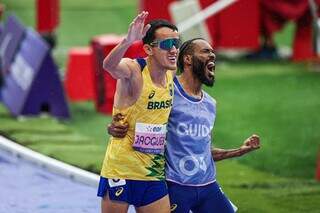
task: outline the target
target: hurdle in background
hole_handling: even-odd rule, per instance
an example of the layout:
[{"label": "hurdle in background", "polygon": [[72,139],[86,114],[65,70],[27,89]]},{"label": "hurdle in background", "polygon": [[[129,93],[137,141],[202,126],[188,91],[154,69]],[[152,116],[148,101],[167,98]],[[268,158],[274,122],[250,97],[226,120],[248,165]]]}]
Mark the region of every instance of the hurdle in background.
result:
[{"label": "hurdle in background", "polygon": [[[112,113],[115,89],[116,89],[116,82],[106,70],[103,70],[102,64],[104,59],[110,52],[113,48],[121,42],[124,36],[112,34],[107,34],[103,35],[99,35],[92,38],[90,47],[74,48],[70,49],[66,72],[66,76],[64,84],[69,100],[76,101],[93,100],[97,111],[103,113],[108,114]],[[142,48],[143,46],[141,40],[131,45],[125,54],[125,57],[132,58],[145,57],[146,55]]]},{"label": "hurdle in background", "polygon": [[[91,42],[91,46],[93,49],[93,53],[94,59],[93,63],[94,71],[95,102],[95,106],[98,112],[109,114],[113,113],[112,112],[114,99],[114,95],[116,87],[116,81],[107,71],[103,69],[102,64],[104,59],[116,45],[120,43],[124,37],[115,35],[101,35],[93,38]],[[131,59],[137,58],[146,57],[146,53],[144,52],[143,47],[142,41],[137,41],[132,44],[125,53],[124,57],[133,58]]]},{"label": "hurdle in background", "polygon": [[29,28],[26,28],[13,14],[7,18],[2,32],[0,36],[0,56],[2,64],[1,70],[3,78],[3,84],[0,89],[3,104],[5,105],[13,116],[19,116],[23,115],[30,116],[34,116],[46,112],[58,118],[65,119],[70,117],[69,111],[62,87],[57,67],[54,62],[49,47],[41,38],[38,33]]}]

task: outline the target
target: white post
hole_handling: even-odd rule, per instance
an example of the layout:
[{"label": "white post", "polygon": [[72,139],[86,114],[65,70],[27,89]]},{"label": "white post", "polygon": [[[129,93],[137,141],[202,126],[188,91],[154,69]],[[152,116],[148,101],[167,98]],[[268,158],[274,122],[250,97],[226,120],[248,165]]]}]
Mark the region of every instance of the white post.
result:
[{"label": "white post", "polygon": [[179,24],[178,25],[179,32],[182,33],[189,29],[195,25],[203,21],[209,17],[217,13],[231,5],[237,1],[239,0],[220,0],[216,2],[207,7],[198,13],[192,16]]},{"label": "white post", "polygon": [[313,36],[313,48],[314,54],[315,52],[317,56],[320,56],[320,20],[317,13],[318,11],[318,6],[314,0],[309,0],[309,5],[311,13],[312,19],[313,19],[312,24]]}]

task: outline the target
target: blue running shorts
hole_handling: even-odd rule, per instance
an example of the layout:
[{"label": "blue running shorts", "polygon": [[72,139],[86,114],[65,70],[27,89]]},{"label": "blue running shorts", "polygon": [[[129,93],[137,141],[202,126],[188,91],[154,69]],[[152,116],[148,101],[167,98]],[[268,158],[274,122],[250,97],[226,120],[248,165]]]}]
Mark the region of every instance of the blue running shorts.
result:
[{"label": "blue running shorts", "polygon": [[125,202],[136,207],[144,206],[149,204],[160,199],[168,194],[167,186],[165,181],[143,181],[135,180],[115,179],[111,179],[100,177],[99,186],[97,196],[104,197],[108,191],[109,199],[115,201],[120,201]]},{"label": "blue running shorts", "polygon": [[171,212],[176,213],[189,213],[190,209],[194,213],[233,213],[235,212],[230,201],[224,194],[219,186],[216,182],[203,186],[186,186],[171,182],[167,181],[169,195],[171,207]]}]

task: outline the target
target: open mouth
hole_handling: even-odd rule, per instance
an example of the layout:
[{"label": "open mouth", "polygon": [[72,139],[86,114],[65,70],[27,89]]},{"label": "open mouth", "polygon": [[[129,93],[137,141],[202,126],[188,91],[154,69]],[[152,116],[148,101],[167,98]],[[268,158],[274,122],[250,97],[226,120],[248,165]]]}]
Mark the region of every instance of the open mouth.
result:
[{"label": "open mouth", "polygon": [[176,56],[169,56],[168,58],[171,63],[176,63]]},{"label": "open mouth", "polygon": [[211,61],[212,62],[208,62],[206,66],[206,67],[208,71],[208,73],[210,78],[214,77],[215,67],[215,63]]}]

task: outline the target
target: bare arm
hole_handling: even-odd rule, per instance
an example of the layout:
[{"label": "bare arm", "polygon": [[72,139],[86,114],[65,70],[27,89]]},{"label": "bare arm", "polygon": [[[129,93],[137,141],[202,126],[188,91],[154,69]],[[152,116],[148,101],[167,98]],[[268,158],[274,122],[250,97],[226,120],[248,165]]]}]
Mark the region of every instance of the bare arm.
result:
[{"label": "bare arm", "polygon": [[258,135],[253,135],[244,141],[244,142],[242,146],[236,149],[225,149],[213,148],[211,151],[213,159],[216,161],[222,160],[230,158],[237,157],[241,156],[252,151],[260,148],[260,139]]},{"label": "bare arm", "polygon": [[144,26],[145,19],[148,15],[148,12],[143,11],[133,20],[129,27],[127,36],[109,53],[106,57],[103,62],[103,68],[109,72],[114,79],[130,78],[132,70],[134,70],[136,66],[136,62],[131,59],[127,58],[123,58],[127,50],[132,44],[134,42],[142,39],[145,34],[150,27],[150,25]]}]

